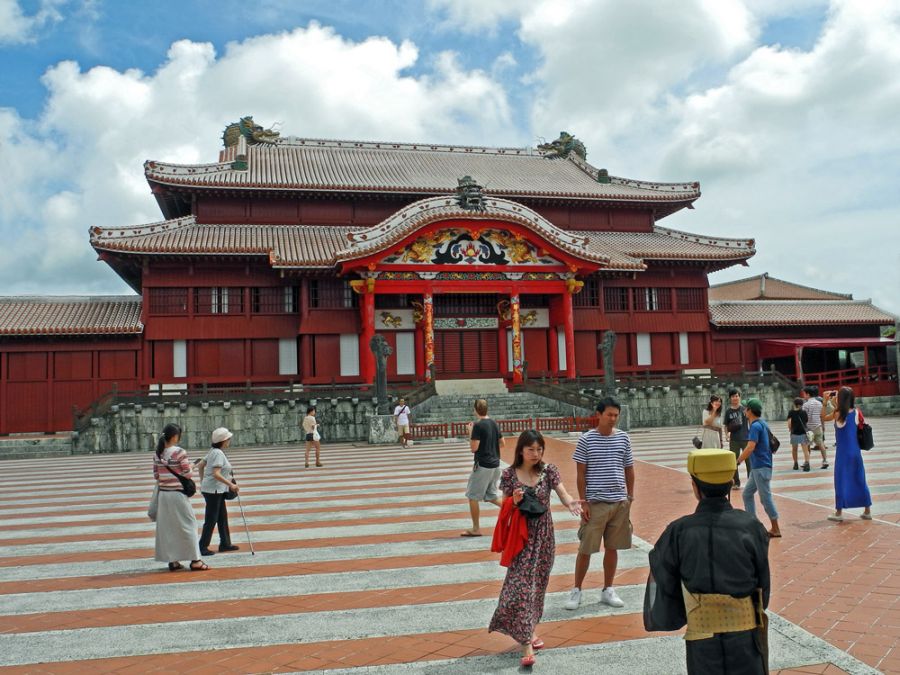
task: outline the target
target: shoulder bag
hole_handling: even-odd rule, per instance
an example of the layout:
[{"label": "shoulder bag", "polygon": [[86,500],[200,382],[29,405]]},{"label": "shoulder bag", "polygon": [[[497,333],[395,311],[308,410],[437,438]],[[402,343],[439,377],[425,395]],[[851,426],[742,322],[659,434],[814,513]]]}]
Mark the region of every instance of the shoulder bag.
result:
[{"label": "shoulder bag", "polygon": [[768,425],[766,425],[768,435],[769,447],[771,453],[773,454],[777,452],[780,446],[780,441],[774,435]]},{"label": "shoulder bag", "polygon": [[188,497],[192,497],[196,492],[196,485],[192,479],[181,475],[175,472],[166,463],[165,468],[170,472],[177,477],[183,489],[180,491]]},{"label": "shoulder bag", "polygon": [[860,411],[857,410],[857,437],[858,443],[861,449],[867,451],[874,448],[874,441],[872,428],[865,420]]},{"label": "shoulder bag", "polygon": [[536,492],[536,488],[543,479],[544,474],[543,469],[534,487],[529,486],[525,486],[523,490],[523,499],[518,503],[518,508],[523,515],[529,519],[536,518],[544,514],[547,510],[547,506],[543,505],[538,498]]}]

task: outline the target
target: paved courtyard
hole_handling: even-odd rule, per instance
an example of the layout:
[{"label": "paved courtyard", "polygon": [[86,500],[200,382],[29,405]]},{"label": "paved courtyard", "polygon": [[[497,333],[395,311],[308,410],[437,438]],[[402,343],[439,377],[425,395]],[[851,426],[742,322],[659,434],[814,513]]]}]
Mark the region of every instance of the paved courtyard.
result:
[{"label": "paved courtyard", "polygon": [[[411,449],[325,446],[322,469],[304,469],[297,448],[233,450],[229,453],[244,491],[242,500],[257,553],[251,557],[236,502],[231,508],[232,532],[242,551],[209,557],[210,572],[169,572],[151,560],[154,528],[144,515],[153,479],[147,454],[0,462],[0,671],[25,673],[104,672],[256,673],[318,670],[419,673],[478,673],[518,671],[517,649],[507,637],[485,633],[504,574],[489,550],[490,538],[459,538],[469,519],[462,495],[471,459],[465,442],[418,444]],[[876,519],[866,523],[853,515],[840,525],[826,521],[832,494],[832,471],[793,472],[787,446],[778,453],[774,485],[784,536],[769,549],[773,572],[771,654],[772,671],[812,673],[900,673],[900,418],[872,419],[878,447],[865,455]],[[587,578],[587,600],[577,612],[566,612],[561,606],[573,576],[577,522],[559,504],[555,508],[558,550],[540,635],[546,643],[534,671],[584,673],[604,668],[630,673],[683,673],[683,642],[678,635],[648,635],[642,628],[641,607],[649,547],[670,519],[693,509],[693,499],[683,465],[694,428],[636,430],[637,498],[633,509],[636,547],[621,557],[617,585],[627,606],[615,609],[599,604],[599,559]],[[574,491],[573,438],[551,439],[548,460],[560,465],[567,486]],[[495,510],[488,506],[482,527],[489,536]],[[200,496],[193,500],[202,519]]]}]

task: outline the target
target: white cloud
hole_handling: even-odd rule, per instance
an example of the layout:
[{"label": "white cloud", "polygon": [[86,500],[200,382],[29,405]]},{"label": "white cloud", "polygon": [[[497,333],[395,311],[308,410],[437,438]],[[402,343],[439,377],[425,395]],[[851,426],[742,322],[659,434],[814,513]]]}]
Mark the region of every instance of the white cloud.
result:
[{"label": "white cloud", "polygon": [[[21,120],[14,111],[0,110],[0,140],[5,168],[5,192],[15,197],[0,201],[0,230],[7,244],[0,252],[0,286],[4,293],[122,290],[109,267],[97,262],[87,240],[88,226],[136,224],[161,218],[143,175],[142,164],[148,158],[177,162],[215,162],[225,124],[251,113],[262,124],[284,122],[282,132],[300,136],[447,142],[510,142],[515,138],[505,93],[486,71],[463,69],[451,52],[439,54],[425,74],[413,76],[408,71],[421,58],[415,44],[374,37],[356,43],[312,23],[305,28],[230,44],[218,58],[211,45],[183,40],[172,45],[162,66],[154,73],[98,67],[83,72],[75,62],[62,62],[48,70],[43,79],[49,93],[42,116],[34,123]],[[33,260],[29,266],[16,265],[19,260]]]},{"label": "white cloud", "polygon": [[28,15],[24,12],[18,0],[0,0],[0,45],[26,43],[35,40],[35,33],[45,26],[60,21],[62,17],[59,8],[66,0],[42,0],[34,14]]}]

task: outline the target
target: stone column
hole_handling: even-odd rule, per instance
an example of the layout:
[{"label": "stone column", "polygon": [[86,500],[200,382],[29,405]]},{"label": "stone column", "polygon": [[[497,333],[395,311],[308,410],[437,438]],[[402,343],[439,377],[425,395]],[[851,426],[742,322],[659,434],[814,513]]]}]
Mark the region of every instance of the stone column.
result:
[{"label": "stone column", "polygon": [[520,314],[520,300],[518,295],[516,294],[510,296],[510,314],[512,337],[512,362],[513,366],[512,377],[513,384],[523,382],[523,366],[521,337]]},{"label": "stone column", "polygon": [[373,384],[375,376],[375,357],[370,348],[370,343],[375,334],[375,303],[374,284],[369,284],[367,289],[360,298],[361,334],[359,343],[360,361],[360,374],[365,384]]},{"label": "stone column", "polygon": [[433,298],[431,293],[425,293],[423,296],[423,320],[424,342],[425,364],[425,378],[426,382],[431,381],[432,366],[434,362],[434,328],[433,305]]},{"label": "stone column", "polygon": [[572,293],[568,290],[563,292],[562,297],[562,306],[563,326],[565,342],[566,369],[564,374],[566,378],[572,378],[576,377],[575,358],[574,321]]}]

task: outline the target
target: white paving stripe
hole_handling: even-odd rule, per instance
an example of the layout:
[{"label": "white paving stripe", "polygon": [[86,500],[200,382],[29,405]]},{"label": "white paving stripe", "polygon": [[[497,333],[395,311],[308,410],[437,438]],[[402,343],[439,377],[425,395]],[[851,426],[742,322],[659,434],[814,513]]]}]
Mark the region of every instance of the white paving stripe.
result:
[{"label": "white paving stripe", "polygon": [[[623,641],[549,649],[538,653],[535,668],[550,673],[591,673],[600,671],[613,673],[626,673],[630,675],[682,675],[686,672],[684,639],[677,636],[662,636]],[[833,663],[851,675],[879,675],[877,671],[849,655],[770,612],[769,647],[769,667],[772,672],[823,663]],[[331,675],[356,675],[360,673],[410,675],[457,675],[461,673],[519,673],[519,651],[500,654],[346,669],[331,669],[324,671]]]},{"label": "white paving stripe", "polygon": [[[345,498],[332,498],[337,496],[335,491],[322,492],[323,501],[291,501],[299,496],[295,493],[283,493],[271,496],[278,500],[275,504],[256,504],[252,501],[255,497],[261,499],[263,495],[245,494],[242,500],[244,513],[264,512],[270,515],[280,510],[293,510],[312,511],[326,507],[333,508],[352,506],[359,506],[365,503],[360,497],[372,495],[369,488],[355,491]],[[55,524],[90,522],[100,519],[105,520],[147,519],[146,512],[146,504],[141,507],[115,511],[111,513],[24,518],[0,518],[0,533],[4,526]],[[415,495],[393,495],[384,504],[404,504],[455,499],[460,502],[464,502],[465,481],[447,488],[442,485],[442,489],[432,488]],[[196,514],[202,519],[204,511],[203,502],[195,499],[192,503]],[[228,505],[229,513],[239,510],[235,501]],[[270,500],[268,494],[265,499]]]},{"label": "white paving stripe", "polygon": [[[261,525],[295,525],[298,529],[307,523],[341,522],[375,518],[404,518],[413,519],[418,516],[459,513],[464,500],[460,499],[451,504],[419,506],[408,508],[390,503],[385,506],[374,503],[372,508],[353,510],[342,510],[338,508],[329,512],[307,512],[269,515],[258,518],[251,517],[247,518],[248,524]],[[66,527],[0,531],[0,541],[38,538],[51,539],[56,537],[79,536],[88,539],[95,535],[106,534],[135,534],[155,532],[155,525],[147,519],[146,523],[111,524],[92,526],[70,526]],[[560,506],[560,514],[564,513],[574,519],[564,508]],[[496,509],[491,509],[487,514],[493,513],[496,518]],[[326,500],[321,506],[330,506]]]},{"label": "white paving stripe", "polygon": [[[109,488],[105,487],[99,494],[96,488],[66,492],[54,491],[53,496],[23,499],[19,498],[0,500],[0,505],[9,505],[15,507],[29,504],[40,505],[49,501],[64,502],[73,505],[84,502],[89,503],[95,500],[117,498],[121,499],[134,498],[148,499],[152,490],[152,483],[136,487]],[[434,482],[434,479],[446,477],[467,477],[469,471],[456,469],[436,470],[425,473],[420,466],[417,470],[369,475],[366,484],[370,486],[386,487],[411,483]],[[278,487],[294,486],[298,490],[309,488],[322,489],[327,487],[346,488],[354,483],[347,479],[336,480],[304,478],[300,480],[278,480]],[[115,504],[109,504],[110,508],[114,508]],[[366,482],[361,479],[356,483]]]},{"label": "white paving stripe", "polygon": [[[321,497],[323,498],[357,496],[362,497],[371,494],[371,486],[342,489],[308,490],[299,494],[295,491],[289,492],[260,492],[248,490],[242,497],[243,506],[246,511],[256,500],[277,502],[299,498]],[[118,517],[113,514],[126,514],[121,517],[144,516],[152,490],[149,486],[147,492],[141,494],[142,501],[131,501],[113,504],[78,504],[71,510],[84,511],[115,511],[103,514],[84,514],[70,517],[75,518],[85,517],[90,519]],[[379,488],[379,493],[388,496],[400,493],[430,493],[444,490],[449,494],[464,494],[466,478],[454,482],[444,479],[429,484]],[[24,508],[0,510],[0,524],[7,515],[22,515],[60,512],[61,506],[32,506]],[[202,497],[194,497],[195,511],[202,513],[203,507]],[[253,508],[264,509],[277,509],[279,503],[254,505]]]},{"label": "white paving stripe", "polygon": [[[316,539],[373,536],[407,533],[462,530],[471,526],[471,520],[467,518],[456,518],[444,520],[358,525],[353,524],[323,528],[273,530],[252,532],[253,542],[271,542],[302,541]],[[93,541],[66,542],[42,544],[13,545],[0,548],[0,559],[40,555],[65,555],[82,552],[114,551],[136,549],[154,549],[154,537],[149,536],[144,538],[133,538]],[[242,527],[237,523],[232,523],[233,538],[238,545],[244,542]],[[496,512],[484,511],[481,515],[484,523],[496,518]]]},{"label": "white paving stripe", "polygon": [[[241,552],[215,556],[209,561],[212,566],[225,568],[256,567],[269,565],[302,564],[326,561],[344,561],[372,558],[403,557],[464,552],[489,549],[490,544],[487,537],[478,538],[458,537],[449,539],[445,537],[404,542],[384,542],[343,546],[309,547],[257,552],[256,556],[251,556],[243,540],[237,536],[233,536],[234,541],[242,546]],[[106,561],[38,564],[34,565],[0,567],[0,582],[5,582],[76,577],[103,577],[121,574],[137,574],[161,571],[161,564],[148,558],[136,559],[117,559]],[[577,542],[577,529],[568,528],[556,530],[556,541],[558,545]],[[634,536],[636,549],[648,551],[651,547]]]},{"label": "white paving stripe", "polygon": [[[299,596],[343,592],[383,590],[495,581],[505,573],[496,560],[483,562],[381,569],[363,572],[301,575],[242,579],[238,581],[197,581],[190,584],[190,600],[212,599],[216,602],[285,596]],[[184,596],[161,593],[157,584],[140,586],[105,587],[100,594],[96,589],[9,594],[4,596],[0,616],[48,612],[60,612],[131,606],[184,603]],[[631,549],[620,554],[618,570],[647,566],[647,550]],[[556,555],[553,574],[574,575],[575,554]]]}]

